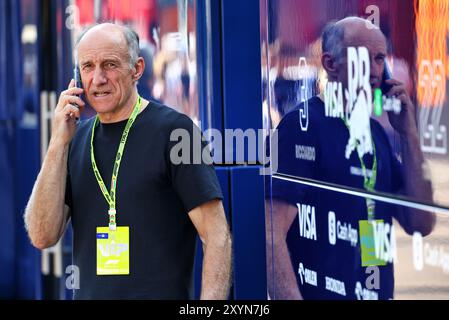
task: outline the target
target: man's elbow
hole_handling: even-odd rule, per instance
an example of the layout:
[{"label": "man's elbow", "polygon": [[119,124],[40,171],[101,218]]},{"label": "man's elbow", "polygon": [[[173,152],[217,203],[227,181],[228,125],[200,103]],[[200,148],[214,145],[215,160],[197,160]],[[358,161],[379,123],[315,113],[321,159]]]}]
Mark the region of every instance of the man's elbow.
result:
[{"label": "man's elbow", "polygon": [[27,206],[25,210],[24,219],[25,228],[31,243],[34,247],[40,250],[46,249],[51,247],[57,244],[63,233],[62,229],[55,226],[48,226],[44,223],[35,217],[35,213],[32,211],[31,207]]},{"label": "man's elbow", "polygon": [[36,248],[40,250],[42,250],[53,246],[57,243],[59,239],[58,235],[50,235],[40,230],[36,230],[36,228],[28,223],[25,224],[25,225],[31,244]]},{"label": "man's elbow", "polygon": [[419,232],[422,236],[426,236],[430,234],[434,230],[436,223],[436,217],[435,213],[431,212],[417,211],[419,212],[415,212],[415,218],[404,228],[407,234],[411,235],[416,232]]},{"label": "man's elbow", "polygon": [[435,216],[432,220],[432,218],[430,218],[426,221],[420,223],[414,227],[414,232],[420,232],[422,236],[426,236],[430,234],[434,229],[436,222]]},{"label": "man's elbow", "polygon": [[33,236],[29,234],[29,237],[31,241],[31,243],[36,249],[43,250],[52,247],[52,246],[56,245],[59,240],[60,239],[56,237],[40,236]]}]

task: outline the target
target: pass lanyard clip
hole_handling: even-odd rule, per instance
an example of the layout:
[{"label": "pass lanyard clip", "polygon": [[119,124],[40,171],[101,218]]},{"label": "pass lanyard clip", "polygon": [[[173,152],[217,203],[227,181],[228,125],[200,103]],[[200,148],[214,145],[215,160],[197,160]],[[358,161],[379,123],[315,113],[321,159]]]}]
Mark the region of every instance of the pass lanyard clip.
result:
[{"label": "pass lanyard clip", "polygon": [[91,157],[92,168],[96,179],[103,195],[109,205],[108,215],[109,217],[109,228],[112,232],[116,230],[116,195],[117,179],[124,148],[126,144],[127,138],[130,130],[140,110],[141,104],[141,97],[139,96],[130,117],[127,122],[120,141],[115,160],[112,174],[110,191],[108,191],[106,187],[96,164],[93,145],[95,129],[98,123],[98,114],[95,118],[92,128],[91,139],[90,143]]}]

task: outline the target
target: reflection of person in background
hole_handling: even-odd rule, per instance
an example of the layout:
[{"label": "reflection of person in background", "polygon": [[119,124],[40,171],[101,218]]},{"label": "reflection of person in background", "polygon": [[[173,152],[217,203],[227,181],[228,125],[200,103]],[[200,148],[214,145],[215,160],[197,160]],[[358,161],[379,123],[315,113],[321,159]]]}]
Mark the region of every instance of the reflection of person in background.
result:
[{"label": "reflection of person in background", "polygon": [[155,77],[156,81],[154,89],[154,96],[176,110],[187,115],[195,121],[196,114],[190,100],[190,91],[192,86],[191,81],[191,76],[189,73],[189,62],[187,56],[183,53],[175,51],[162,50],[155,55]]},{"label": "reflection of person in background", "polygon": [[[273,256],[268,255],[269,274],[275,277],[269,281],[269,294],[276,299],[352,299],[359,297],[369,275],[361,263],[361,254],[359,221],[368,219],[367,201],[363,198],[304,186],[297,183],[287,182],[274,178],[272,182],[272,215],[267,235],[267,245],[273,245]],[[401,102],[401,114],[389,114],[390,123],[401,136],[402,145],[401,164],[392,152],[386,134],[375,119],[369,121],[374,150],[373,154],[366,153],[360,160],[356,149],[346,159],[345,152],[350,133],[342,118],[326,117],[323,96],[316,96],[308,100],[309,125],[307,131],[302,131],[299,124],[299,107],[285,116],[278,127],[278,173],[314,179],[357,188],[365,188],[364,170],[368,182],[375,175],[374,191],[406,195],[422,201],[432,201],[431,183],[423,178],[423,156],[420,150],[415,117],[415,108],[403,84],[396,80],[392,79],[387,81],[392,87],[387,96],[396,96]],[[330,81],[341,82],[344,90],[348,85],[348,72],[346,52],[348,47],[367,47],[370,59],[370,84],[372,89],[380,87],[386,53],[386,40],[381,31],[373,25],[367,28],[368,22],[358,17],[351,17],[327,25],[322,37],[322,64]],[[375,202],[373,219],[381,219],[391,226],[393,216],[410,235],[416,230],[426,236],[433,229],[435,218],[434,214],[379,202]],[[394,289],[393,260],[380,267],[380,287],[373,290],[371,297],[382,299],[392,298]],[[317,282],[305,280],[305,269],[317,271]],[[394,232],[388,235],[394,237]]]},{"label": "reflection of person in background", "polygon": [[155,83],[155,79],[153,69],[153,56],[152,49],[148,43],[142,43],[140,50],[140,54],[145,62],[145,69],[142,75],[137,84],[137,89],[142,98],[160,103],[153,95],[153,88]]},{"label": "reflection of person in background", "polygon": [[[136,85],[145,67],[144,59],[138,56],[139,40],[137,34],[128,28],[108,23],[94,26],[81,35],[76,47],[83,88],[75,88],[73,79],[66,91],[62,92],[55,110],[50,144],[40,173],[36,182],[25,213],[26,226],[33,244],[41,250],[58,243],[70,218],[73,226],[73,262],[79,269],[79,289],[74,291],[76,299],[187,299],[192,297],[193,269],[196,233],[198,233],[204,245],[204,254],[201,299],[226,299],[229,292],[231,244],[230,236],[221,200],[222,195],[213,167],[206,164],[175,163],[171,156],[173,144],[170,139],[171,131],[180,128],[187,130],[191,138],[195,128],[189,118],[167,107],[140,98]],[[88,102],[97,111],[97,117],[76,124],[75,118],[79,117],[85,104],[77,95],[84,93]],[[126,240],[126,227],[129,227],[129,240]],[[129,252],[129,258],[123,257],[123,252]]]}]

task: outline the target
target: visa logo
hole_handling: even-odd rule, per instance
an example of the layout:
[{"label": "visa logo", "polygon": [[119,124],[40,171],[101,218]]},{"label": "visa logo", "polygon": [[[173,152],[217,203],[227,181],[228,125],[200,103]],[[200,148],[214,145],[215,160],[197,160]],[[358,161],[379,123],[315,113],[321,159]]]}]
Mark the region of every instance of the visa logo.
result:
[{"label": "visa logo", "polygon": [[395,233],[394,225],[391,225],[388,223],[373,221],[372,220],[374,241],[375,253],[376,258],[392,263],[393,261],[397,262],[396,240]]},{"label": "visa logo", "polygon": [[299,231],[300,237],[303,237],[307,239],[313,240],[317,240],[316,224],[315,215],[315,207],[309,205],[297,203],[298,214],[299,220]]},{"label": "visa logo", "polygon": [[108,233],[97,233],[97,239],[108,239]]}]

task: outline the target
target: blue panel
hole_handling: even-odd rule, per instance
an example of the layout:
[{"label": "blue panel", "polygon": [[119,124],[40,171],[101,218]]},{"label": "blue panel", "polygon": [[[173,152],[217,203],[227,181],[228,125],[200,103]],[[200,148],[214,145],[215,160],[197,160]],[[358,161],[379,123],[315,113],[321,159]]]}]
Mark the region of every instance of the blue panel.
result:
[{"label": "blue panel", "polygon": [[[216,173],[222,190],[223,196],[223,205],[228,219],[228,223],[230,223],[230,208],[229,187],[230,189],[229,182],[229,169],[225,168],[216,168]],[[202,265],[203,257],[201,240],[198,237],[197,242],[197,249],[196,247],[197,253],[195,259],[195,271],[194,269],[195,277],[195,298],[199,299],[201,291],[201,281]]]},{"label": "blue panel", "polygon": [[10,149],[12,144],[11,135],[12,129],[0,124],[0,202],[1,206],[0,215],[0,243],[2,244],[0,247],[0,299],[10,299],[14,297],[15,293],[15,251],[14,204],[13,193],[12,191],[14,187],[13,182],[13,172]]},{"label": "blue panel", "polygon": [[0,203],[1,207],[0,214],[0,298],[13,298],[18,296],[16,283],[18,266],[17,261],[18,256],[16,238],[17,233],[16,222],[16,205],[14,195],[16,183],[15,178],[15,166],[16,162],[14,150],[16,143],[17,121],[22,115],[22,67],[20,33],[20,5],[19,1],[5,0],[0,2]]},{"label": "blue panel", "polygon": [[22,106],[21,101],[22,96],[20,90],[22,82],[22,68],[21,49],[20,12],[19,8],[21,4],[17,1],[9,0],[4,0],[0,2],[0,120],[20,119]]},{"label": "blue panel", "polygon": [[31,244],[24,226],[23,215],[25,207],[31,192],[40,167],[39,150],[39,134],[37,128],[31,129],[19,128],[17,131],[16,154],[17,161],[15,167],[16,174],[15,179],[16,208],[15,212],[16,246],[16,252],[17,276],[16,282],[17,290],[17,298],[26,299],[32,299],[36,298],[36,275],[40,270],[40,264],[35,262],[38,252]]},{"label": "blue panel", "polygon": [[[222,2],[222,27],[223,33],[222,37],[223,57],[223,87],[225,128],[234,129],[239,128],[244,131],[249,128],[255,129],[262,128],[261,71],[259,16],[259,0],[227,0]],[[230,143],[226,145],[227,159],[235,159],[235,152],[231,153]],[[257,161],[253,156],[250,160],[246,154],[245,161]]]},{"label": "blue panel", "polygon": [[198,64],[198,79],[199,101],[199,107],[202,130],[213,128],[221,131],[223,127],[222,96],[222,87],[221,83],[222,79],[221,50],[220,2],[209,0],[204,1],[197,1],[196,5],[197,11],[196,15],[197,37],[197,48],[196,48]]},{"label": "blue panel", "polygon": [[266,282],[265,223],[263,191],[263,176],[259,175],[259,167],[239,167],[231,169],[231,203],[232,217],[234,260],[234,298],[239,300],[244,299],[266,299]]},{"label": "blue panel", "polygon": [[230,191],[229,178],[230,180],[229,174],[229,170],[228,168],[224,168],[216,167],[215,169],[217,174],[218,180],[219,180],[223,195],[224,199],[223,200],[223,204],[228,220],[229,223],[231,223],[230,216]]}]

